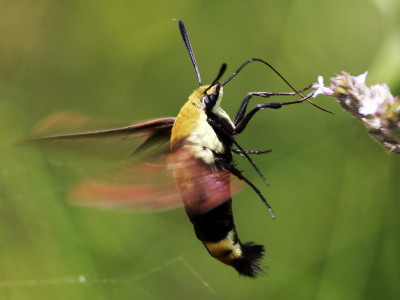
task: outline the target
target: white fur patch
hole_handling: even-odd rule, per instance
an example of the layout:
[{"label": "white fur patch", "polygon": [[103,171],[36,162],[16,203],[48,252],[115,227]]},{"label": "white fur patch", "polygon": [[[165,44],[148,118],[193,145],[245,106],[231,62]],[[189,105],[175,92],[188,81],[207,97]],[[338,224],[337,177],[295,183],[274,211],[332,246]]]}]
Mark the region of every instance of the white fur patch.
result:
[{"label": "white fur patch", "polygon": [[213,152],[218,153],[224,153],[225,151],[224,146],[218,138],[212,127],[208,123],[206,113],[202,114],[198,123],[197,130],[192,133],[187,139],[189,146],[192,150],[196,157],[201,159],[208,164],[214,164],[214,156]]}]

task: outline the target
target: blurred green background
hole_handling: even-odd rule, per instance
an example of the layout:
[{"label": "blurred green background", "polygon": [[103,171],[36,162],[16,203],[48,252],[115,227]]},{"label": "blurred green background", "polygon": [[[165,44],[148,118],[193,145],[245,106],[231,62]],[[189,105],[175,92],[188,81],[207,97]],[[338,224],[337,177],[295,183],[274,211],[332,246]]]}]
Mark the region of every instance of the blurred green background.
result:
[{"label": "blurred green background", "polygon": [[[0,7],[0,299],[335,299],[400,299],[400,204],[399,200],[400,157],[388,153],[368,136],[361,123],[340,109],[332,99],[320,97],[315,102],[335,113],[331,116],[306,104],[259,113],[238,140],[247,149],[274,148],[273,153],[254,158],[272,186],[262,189],[277,213],[277,220],[273,221],[255,194],[248,188],[234,197],[234,210],[237,228],[242,241],[254,241],[266,245],[267,253],[264,262],[269,268],[268,275],[254,280],[240,278],[235,271],[211,258],[197,239],[183,209],[151,214],[133,214],[74,207],[65,202],[63,173],[74,173],[79,167],[52,161],[41,149],[12,147],[13,142],[29,137],[33,126],[54,111],[72,111],[123,124],[165,116],[174,116],[198,83],[173,17],[185,21],[205,84],[213,79],[223,61],[228,63],[228,74],[249,57],[265,58],[299,89],[317,80],[318,74],[328,78],[344,70],[356,75],[369,70],[368,84],[387,82],[395,95],[400,93],[400,50],[399,1],[356,0],[322,1],[313,0],[255,1],[98,1],[2,0]],[[224,108],[232,117],[248,91],[289,91],[272,72],[261,65],[253,64],[225,87]],[[248,164],[239,160],[239,167],[261,188],[261,182]]]}]

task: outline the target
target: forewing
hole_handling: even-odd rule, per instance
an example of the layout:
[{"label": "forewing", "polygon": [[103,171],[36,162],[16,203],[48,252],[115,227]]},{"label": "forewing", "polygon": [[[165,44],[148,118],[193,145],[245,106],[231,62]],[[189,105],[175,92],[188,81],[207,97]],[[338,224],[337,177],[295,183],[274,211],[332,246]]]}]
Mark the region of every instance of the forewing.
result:
[{"label": "forewing", "polygon": [[175,118],[162,118],[136,124],[108,129],[96,130],[82,130],[88,128],[96,128],[96,126],[100,126],[104,128],[105,122],[96,121],[81,115],[69,113],[54,113],[39,123],[34,130],[36,134],[43,134],[51,132],[72,132],[67,134],[56,134],[44,137],[35,138],[24,142],[30,144],[37,144],[60,147],[71,149],[75,149],[83,153],[95,154],[101,156],[105,156],[113,159],[126,158],[130,157],[134,154],[148,155],[152,156],[169,152],[169,142],[171,131]]}]

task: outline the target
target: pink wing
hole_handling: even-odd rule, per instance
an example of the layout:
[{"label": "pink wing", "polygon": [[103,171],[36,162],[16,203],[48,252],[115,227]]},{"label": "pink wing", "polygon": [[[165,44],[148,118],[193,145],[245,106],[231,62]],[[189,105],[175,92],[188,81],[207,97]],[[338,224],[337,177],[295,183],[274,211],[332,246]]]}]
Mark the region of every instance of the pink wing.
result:
[{"label": "pink wing", "polygon": [[93,178],[83,181],[77,185],[70,191],[69,196],[70,202],[76,205],[114,209],[131,210],[140,212],[155,211],[159,211],[174,208],[182,205],[180,194],[175,184],[175,180],[172,175],[166,164],[162,165],[154,165],[143,163],[131,165],[120,170],[105,172],[101,179],[97,178]]},{"label": "pink wing", "polygon": [[[76,148],[91,153],[98,154],[113,151],[132,160],[132,154],[139,154],[139,158],[133,155],[134,163],[126,164],[122,167],[104,172],[87,178],[72,188],[69,193],[70,202],[77,205],[103,208],[142,211],[159,211],[181,206],[183,201],[186,207],[195,213],[203,213],[230,199],[231,191],[236,192],[243,186],[237,180],[231,183],[230,173],[208,165],[197,159],[183,147],[169,154],[169,139],[175,118],[163,118],[128,126],[110,129],[90,131],[46,137],[28,141],[30,143],[61,146],[68,148]],[[56,115],[42,123],[42,129],[60,127],[57,122],[81,125],[83,119],[86,123],[87,118],[75,117],[69,114]],[[119,147],[123,142],[124,148]]]},{"label": "pink wing", "polygon": [[237,192],[242,186],[236,177],[231,176],[229,172],[221,169],[215,165],[211,165],[204,163],[201,159],[195,158],[190,151],[183,147],[174,151],[170,154],[169,161],[172,162],[174,174],[186,210],[190,211],[191,214],[201,214],[206,212],[231,199],[231,194]]},{"label": "pink wing", "polygon": [[88,179],[75,186],[69,194],[70,202],[76,205],[137,211],[141,212],[166,210],[180,206],[184,203],[185,208],[196,214],[205,213],[231,198],[231,191],[236,192],[243,186],[238,180],[231,181],[231,173],[211,167],[194,158],[183,148],[182,148],[160,158],[156,162],[134,164],[126,168],[106,172],[96,179]]}]

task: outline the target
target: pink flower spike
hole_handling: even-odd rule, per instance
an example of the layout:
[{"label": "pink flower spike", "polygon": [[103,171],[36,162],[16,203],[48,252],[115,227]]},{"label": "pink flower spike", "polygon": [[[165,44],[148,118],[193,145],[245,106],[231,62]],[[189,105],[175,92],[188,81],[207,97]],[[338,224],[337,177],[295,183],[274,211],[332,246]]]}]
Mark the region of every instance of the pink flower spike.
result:
[{"label": "pink flower spike", "polygon": [[364,73],[357,76],[355,76],[356,82],[359,84],[365,84],[366,78],[368,74],[368,71],[364,72]]},{"label": "pink flower spike", "polygon": [[[363,122],[369,133],[372,137],[390,151],[395,153],[400,154],[400,105],[399,98],[392,95],[389,88],[386,84],[379,84],[368,86],[365,83],[368,72],[362,74],[357,76],[352,76],[345,71],[331,79],[331,96],[335,97],[340,106],[356,118]],[[317,87],[316,94],[322,93],[326,95],[325,87],[321,86],[322,82],[319,78],[319,83],[314,86]]]},{"label": "pink flower spike", "polygon": [[325,96],[330,96],[334,93],[333,92],[330,88],[324,86],[324,81],[323,76],[318,76],[318,83],[315,83],[311,86],[317,90],[314,91],[313,98],[315,98],[320,94],[327,95]]}]

